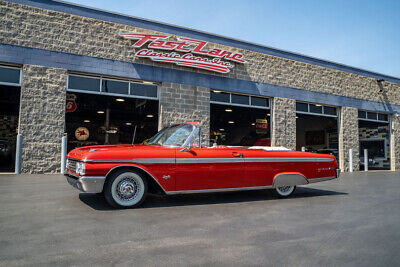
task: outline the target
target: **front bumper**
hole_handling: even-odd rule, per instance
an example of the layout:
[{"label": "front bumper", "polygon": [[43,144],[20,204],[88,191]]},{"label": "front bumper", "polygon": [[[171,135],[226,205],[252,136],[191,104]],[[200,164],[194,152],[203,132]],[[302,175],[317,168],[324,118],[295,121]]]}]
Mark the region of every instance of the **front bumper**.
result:
[{"label": "front bumper", "polygon": [[72,174],[65,174],[67,180],[70,185],[83,192],[92,193],[101,193],[103,190],[105,179],[105,177],[99,176],[81,176],[81,177],[70,175]]}]

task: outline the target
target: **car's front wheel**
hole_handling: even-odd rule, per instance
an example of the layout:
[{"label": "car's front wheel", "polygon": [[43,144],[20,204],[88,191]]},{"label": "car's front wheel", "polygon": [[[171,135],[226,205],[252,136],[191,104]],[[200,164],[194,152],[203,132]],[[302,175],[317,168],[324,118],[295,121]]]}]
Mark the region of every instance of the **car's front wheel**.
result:
[{"label": "car's front wheel", "polygon": [[147,194],[147,181],[145,177],[141,174],[130,170],[120,170],[111,175],[107,181],[104,191],[104,195],[107,202],[112,206],[118,208],[123,208],[136,207],[140,205],[144,200]]},{"label": "car's front wheel", "polygon": [[280,197],[288,197],[295,191],[296,187],[297,186],[279,186],[275,188],[275,193]]}]

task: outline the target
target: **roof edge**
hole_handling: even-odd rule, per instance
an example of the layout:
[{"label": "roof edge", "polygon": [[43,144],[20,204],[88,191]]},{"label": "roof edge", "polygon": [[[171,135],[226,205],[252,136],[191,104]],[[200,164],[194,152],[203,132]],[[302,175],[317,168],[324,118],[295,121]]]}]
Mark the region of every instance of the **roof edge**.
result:
[{"label": "roof edge", "polygon": [[243,49],[302,62],[351,73],[376,79],[400,84],[400,77],[396,77],[335,62],[284,50],[238,39],[185,27],[142,18],[134,16],[87,6],[60,0],[4,0],[6,1],[65,13],[102,20],[141,28],[195,38],[210,42]]}]

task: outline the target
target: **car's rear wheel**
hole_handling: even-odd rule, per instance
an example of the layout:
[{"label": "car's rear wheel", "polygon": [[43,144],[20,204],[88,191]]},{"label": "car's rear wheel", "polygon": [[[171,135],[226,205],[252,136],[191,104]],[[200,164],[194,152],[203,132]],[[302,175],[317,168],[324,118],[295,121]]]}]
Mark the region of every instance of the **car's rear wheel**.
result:
[{"label": "car's rear wheel", "polygon": [[107,181],[104,192],[105,200],[112,206],[118,208],[130,208],[139,206],[144,200],[147,194],[147,182],[146,178],[142,175],[136,172],[129,170],[120,170],[111,175]]},{"label": "car's rear wheel", "polygon": [[279,186],[275,188],[275,193],[280,197],[288,197],[295,191],[296,187],[297,186]]}]

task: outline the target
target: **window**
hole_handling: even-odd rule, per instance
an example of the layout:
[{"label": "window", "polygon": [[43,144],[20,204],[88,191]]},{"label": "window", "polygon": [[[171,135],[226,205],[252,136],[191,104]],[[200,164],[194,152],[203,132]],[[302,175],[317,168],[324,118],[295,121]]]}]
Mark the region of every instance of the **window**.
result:
[{"label": "window", "polygon": [[245,95],[235,94],[222,92],[218,90],[211,90],[210,95],[210,99],[211,103],[220,104],[230,103],[230,104],[238,106],[247,106],[257,108],[265,109],[269,109],[269,98]]},{"label": "window", "polygon": [[128,94],[129,92],[129,84],[128,82],[124,82],[112,80],[108,80],[104,79],[102,81],[102,91],[104,92],[120,94]]},{"label": "window", "polygon": [[252,106],[269,107],[269,103],[267,98],[256,97],[252,96],[251,99],[251,104]]},{"label": "window", "polygon": [[136,83],[132,83],[131,81],[130,86],[130,93],[131,95],[144,96],[148,97],[157,98],[157,86],[155,85],[151,85]]},{"label": "window", "polygon": [[304,103],[301,103],[297,102],[296,105],[296,111],[307,112],[308,112],[308,104]]},{"label": "window", "polygon": [[322,113],[322,105],[309,104],[310,112],[313,113]]},{"label": "window", "polygon": [[89,91],[96,91],[100,92],[100,78],[93,78],[89,77],[77,76],[69,75],[68,84],[68,89],[73,89]]},{"label": "window", "polygon": [[337,109],[336,107],[321,105],[323,104],[314,104],[308,103],[296,102],[296,112],[304,114],[317,115],[319,115],[331,117],[336,117],[337,115]]},{"label": "window", "polygon": [[387,122],[389,121],[389,117],[388,114],[381,113],[371,112],[360,110],[358,112],[358,117],[360,120],[375,121]]},{"label": "window", "polygon": [[230,94],[217,91],[211,91],[210,100],[212,101],[221,102],[225,102],[229,103],[230,101]]},{"label": "window", "polygon": [[150,82],[135,82],[127,80],[122,80],[112,79],[100,77],[94,77],[78,75],[68,75],[68,90],[73,91],[79,90],[80,91],[89,91],[95,93],[103,94],[122,95],[140,98],[149,99],[158,99],[158,89],[157,85]]},{"label": "window", "polygon": [[324,114],[333,115],[337,115],[336,110],[336,108],[327,106],[324,106]]},{"label": "window", "polygon": [[7,85],[15,85],[19,86],[20,84],[20,80],[21,70],[18,68],[12,67],[0,66],[0,84]]},{"label": "window", "polygon": [[247,105],[249,105],[249,96],[241,95],[231,94],[231,103]]},{"label": "window", "polygon": [[358,111],[358,118],[366,118],[366,112],[364,111]]}]

